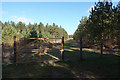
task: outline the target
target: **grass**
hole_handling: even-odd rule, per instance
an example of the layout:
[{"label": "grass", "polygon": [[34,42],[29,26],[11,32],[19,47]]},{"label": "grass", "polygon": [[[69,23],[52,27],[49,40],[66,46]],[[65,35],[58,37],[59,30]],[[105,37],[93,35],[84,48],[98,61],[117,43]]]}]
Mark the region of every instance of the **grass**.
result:
[{"label": "grass", "polygon": [[62,71],[66,71],[63,73],[67,73],[67,74],[62,77],[68,77],[72,75],[72,74],[69,73],[69,71],[65,70],[67,69],[62,68],[55,66],[57,67],[53,66],[48,66],[43,64],[45,66],[42,66],[42,64],[32,64],[33,65],[29,64],[18,64],[17,66],[13,65],[10,65],[3,68],[6,68],[7,71],[5,71],[7,72],[3,71],[4,76],[3,74],[3,78],[7,77],[8,78],[50,78],[54,77],[53,72],[56,71],[61,72]]},{"label": "grass", "polygon": [[[96,78],[120,78],[120,68],[119,70],[120,56],[118,55],[113,54],[115,53],[105,54],[102,56],[101,57],[99,52],[91,51],[84,50],[83,53],[83,60],[80,60],[79,49],[79,47],[76,47],[73,42],[74,41],[70,40],[66,42],[65,43],[65,49],[64,53],[65,61],[63,62],[61,61],[49,63],[40,63],[22,64],[18,64],[17,66],[14,64],[6,65],[8,66],[3,65],[3,78],[74,78],[72,77],[79,78],[87,78],[91,79]],[[52,51],[48,53],[61,59],[60,52],[56,52]],[[48,56],[44,55],[43,54],[42,60],[47,60],[45,59],[52,60],[52,58],[48,58]],[[39,55],[38,58],[39,60]]]}]

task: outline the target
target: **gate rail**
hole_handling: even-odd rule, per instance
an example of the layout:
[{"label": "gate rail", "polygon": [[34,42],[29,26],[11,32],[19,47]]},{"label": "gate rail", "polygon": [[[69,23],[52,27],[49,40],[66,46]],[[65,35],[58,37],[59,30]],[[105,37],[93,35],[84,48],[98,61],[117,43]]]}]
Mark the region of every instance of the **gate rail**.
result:
[{"label": "gate rail", "polygon": [[[61,45],[62,43],[61,51],[60,49],[61,53],[61,60],[64,61],[64,36],[61,38],[23,38],[26,39],[31,39],[32,41],[32,39],[36,41],[33,41],[19,48],[17,46],[17,42],[16,44],[17,40],[16,36],[14,36],[14,46],[13,44],[14,50],[14,63],[17,64],[19,62],[17,60],[18,56],[18,52],[26,46],[37,41],[38,40],[40,40],[40,44],[39,51],[36,52],[40,52],[40,56],[41,58],[42,46],[41,41],[47,39],[61,39],[62,40]],[[52,55],[48,54],[50,56],[54,58],[58,59],[58,58]],[[45,54],[47,54],[46,52]],[[36,53],[35,52],[35,54],[36,54]]]}]

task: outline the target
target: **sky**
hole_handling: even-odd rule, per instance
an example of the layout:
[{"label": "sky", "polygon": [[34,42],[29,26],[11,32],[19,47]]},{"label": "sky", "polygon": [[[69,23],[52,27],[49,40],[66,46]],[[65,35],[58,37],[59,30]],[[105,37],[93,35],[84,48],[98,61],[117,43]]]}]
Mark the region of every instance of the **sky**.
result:
[{"label": "sky", "polygon": [[[48,22],[49,25],[52,25],[54,23],[59,26],[61,25],[67,32],[70,36],[71,35],[74,33],[78,26],[80,19],[81,21],[82,16],[86,16],[88,17],[90,13],[88,12],[92,9],[90,8],[95,5],[95,2],[2,2],[2,22],[4,23],[5,21],[9,22],[7,21],[15,21],[13,22],[18,23],[20,21],[25,22],[23,23],[28,24],[30,21],[33,25],[35,23],[39,24],[41,21],[45,26]],[[114,2],[113,5],[117,5],[117,2]]]}]

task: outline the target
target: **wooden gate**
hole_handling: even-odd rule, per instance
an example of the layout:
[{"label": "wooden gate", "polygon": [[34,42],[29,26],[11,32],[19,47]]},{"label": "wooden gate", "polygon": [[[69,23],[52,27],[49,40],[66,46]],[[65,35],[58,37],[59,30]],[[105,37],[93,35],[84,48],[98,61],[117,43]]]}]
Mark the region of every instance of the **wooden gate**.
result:
[{"label": "wooden gate", "polygon": [[62,60],[63,62],[64,58],[64,37],[60,38],[25,38],[18,41],[16,37],[14,37],[14,62],[17,63],[23,63],[36,62],[40,62],[52,60]]}]

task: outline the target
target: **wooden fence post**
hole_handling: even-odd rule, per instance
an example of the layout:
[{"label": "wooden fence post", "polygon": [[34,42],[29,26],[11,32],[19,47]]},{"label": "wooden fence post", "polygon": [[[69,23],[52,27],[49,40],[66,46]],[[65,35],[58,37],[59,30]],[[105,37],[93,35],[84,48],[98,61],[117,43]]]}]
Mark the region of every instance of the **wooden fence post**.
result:
[{"label": "wooden fence post", "polygon": [[62,38],[62,47],[61,56],[63,62],[64,60],[64,35]]},{"label": "wooden fence post", "polygon": [[101,39],[101,57],[103,54],[103,34],[102,32]]},{"label": "wooden fence post", "polygon": [[14,62],[16,65],[17,61],[17,57],[16,54],[17,56],[16,44],[16,36],[14,36]]},{"label": "wooden fence post", "polygon": [[2,42],[2,63],[4,63],[4,42]]},{"label": "wooden fence post", "polygon": [[42,61],[41,58],[41,53],[42,49],[41,44],[42,46],[41,40],[40,38],[40,61]]},{"label": "wooden fence post", "polygon": [[82,37],[80,35],[80,60],[82,60],[83,59],[82,54]]}]

